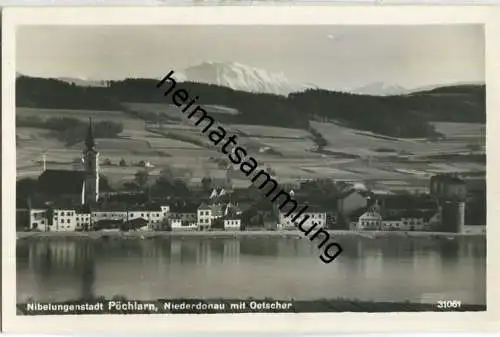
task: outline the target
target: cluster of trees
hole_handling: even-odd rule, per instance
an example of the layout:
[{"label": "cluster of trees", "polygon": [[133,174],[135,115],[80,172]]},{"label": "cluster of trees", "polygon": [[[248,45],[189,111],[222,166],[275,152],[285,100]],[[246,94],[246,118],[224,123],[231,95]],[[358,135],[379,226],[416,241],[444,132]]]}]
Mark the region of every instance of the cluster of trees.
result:
[{"label": "cluster of trees", "polygon": [[[25,203],[29,199],[45,202],[48,195],[52,201],[54,196],[58,195],[56,192],[46,188],[45,189],[41,188],[39,184],[37,179],[33,178],[23,178],[16,181],[16,203]],[[108,180],[106,176],[100,174],[99,183],[99,188],[101,192],[111,192],[115,190]],[[58,199],[62,200],[66,200],[68,196],[62,196]],[[55,186],[52,188],[56,189],[59,187]]]},{"label": "cluster of trees", "polygon": [[81,109],[112,110],[119,109],[121,105],[112,96],[108,95],[105,87],[82,87],[59,80],[21,76],[16,79],[16,105],[21,106],[37,108],[68,109]]},{"label": "cluster of trees", "polygon": [[171,196],[183,198],[188,198],[192,197],[192,190],[189,189],[188,182],[191,172],[185,172],[181,175],[172,168],[168,167],[163,169],[155,180],[152,179],[147,169],[142,169],[137,171],[134,176],[134,180],[124,183],[123,186],[124,190],[139,191],[144,192],[153,197],[160,197]]},{"label": "cluster of trees", "polygon": [[[197,104],[204,105],[212,104],[228,106],[239,111],[236,115],[224,114],[216,115],[219,122],[279,126],[308,129],[310,119],[319,117],[323,120],[333,120],[340,121],[351,127],[397,137],[437,137],[436,131],[428,121],[480,122],[484,124],[486,119],[485,98],[485,86],[471,85],[444,87],[408,95],[388,96],[383,97],[313,89],[291,94],[287,97],[270,94],[243,92],[215,85],[201,83],[183,82],[176,87],[185,89],[191,97],[198,96]],[[96,109],[119,109],[133,113],[121,105],[121,102],[165,103],[171,101],[156,88],[157,81],[152,79],[128,79],[121,81],[110,81],[107,87],[79,87],[62,81],[36,78],[19,77],[16,84],[17,105],[26,107]]]},{"label": "cluster of trees", "polygon": [[[16,116],[16,125],[18,126],[43,128],[54,131],[54,136],[68,144],[73,144],[84,140],[87,134],[88,128],[88,123],[77,118],[65,117],[54,117],[46,119],[43,119],[37,116],[32,116],[22,117]],[[110,121],[93,122],[93,133],[95,138],[113,138],[118,136],[123,130],[123,125],[124,124]]]},{"label": "cluster of trees", "polygon": [[397,96],[389,97],[358,95],[354,94],[314,89],[299,93],[294,93],[289,96],[290,101],[298,108],[309,111],[314,115],[327,117],[329,119],[339,121],[349,127],[370,131],[385,135],[397,137],[429,137],[437,134],[433,127],[421,112],[422,106],[432,101],[431,97],[424,97],[418,101],[412,100],[410,96]]}]

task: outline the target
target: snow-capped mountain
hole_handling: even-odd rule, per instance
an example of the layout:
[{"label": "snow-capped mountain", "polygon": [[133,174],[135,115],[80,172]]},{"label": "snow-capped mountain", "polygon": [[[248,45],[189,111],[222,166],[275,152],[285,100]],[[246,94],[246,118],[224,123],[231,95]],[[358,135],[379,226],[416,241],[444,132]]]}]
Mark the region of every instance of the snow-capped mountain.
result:
[{"label": "snow-capped mountain", "polygon": [[292,92],[301,91],[315,86],[311,85],[293,83],[287,79],[285,75],[281,73],[270,73],[264,70],[234,62],[205,62],[185,69],[181,74],[176,74],[176,78],[181,81],[189,81],[213,84],[224,86],[237,90],[252,92],[269,93],[281,95],[287,95]]},{"label": "snow-capped mountain", "polygon": [[351,92],[359,94],[381,96],[398,95],[410,93],[412,91],[407,89],[396,84],[388,84],[380,82],[374,82],[376,83],[371,83],[361,87],[349,90]]},{"label": "snow-capped mountain", "polygon": [[77,85],[75,86],[88,87],[102,87],[106,86],[106,82],[104,81],[91,80],[79,78],[67,77],[61,77],[56,79],[63,81],[67,83]]}]

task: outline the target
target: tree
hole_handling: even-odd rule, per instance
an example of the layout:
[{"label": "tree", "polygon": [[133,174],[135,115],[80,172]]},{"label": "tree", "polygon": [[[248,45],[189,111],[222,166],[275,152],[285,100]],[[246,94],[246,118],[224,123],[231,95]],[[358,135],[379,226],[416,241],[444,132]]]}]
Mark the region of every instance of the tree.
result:
[{"label": "tree", "polygon": [[126,161],[122,158],[119,163],[119,166],[124,167],[128,166],[127,165]]},{"label": "tree", "polygon": [[167,166],[160,171],[159,179],[167,181],[172,181],[175,179],[175,175],[174,171],[171,167]]},{"label": "tree", "polygon": [[173,189],[172,187],[173,192],[176,196],[180,196],[187,197],[190,193],[190,191],[185,182],[180,179],[175,179],[175,181],[173,183]]},{"label": "tree", "polygon": [[112,165],[112,163],[110,159],[108,158],[107,158],[103,160],[103,164],[104,166],[108,166]]},{"label": "tree", "polygon": [[133,181],[123,182],[123,189],[127,191],[135,191],[139,189],[139,186]]},{"label": "tree", "polygon": [[203,177],[201,181],[202,188],[204,192],[210,192],[212,189],[212,179],[209,177]]},{"label": "tree", "polygon": [[216,229],[224,229],[224,223],[222,219],[220,218],[216,218],[218,219],[214,219],[212,223],[211,228]]},{"label": "tree", "polygon": [[22,198],[26,198],[34,194],[36,190],[37,181],[35,179],[29,178],[25,178],[18,181],[17,180],[16,187],[16,191],[17,197]]},{"label": "tree", "polygon": [[135,173],[135,178],[134,180],[140,188],[144,188],[147,183],[149,179],[149,174],[147,170],[140,170]]}]

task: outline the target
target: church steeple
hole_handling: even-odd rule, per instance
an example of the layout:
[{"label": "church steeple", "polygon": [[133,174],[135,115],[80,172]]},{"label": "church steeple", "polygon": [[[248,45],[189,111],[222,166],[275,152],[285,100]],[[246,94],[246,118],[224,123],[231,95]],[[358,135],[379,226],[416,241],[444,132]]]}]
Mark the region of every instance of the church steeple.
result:
[{"label": "church steeple", "polygon": [[89,118],[89,125],[87,134],[85,142],[86,146],[86,150],[93,150],[95,147],[95,142],[93,134],[92,125],[92,121],[90,117]]},{"label": "church steeple", "polygon": [[91,205],[98,201],[99,195],[99,154],[95,147],[95,141],[92,128],[92,121],[89,117],[89,125],[87,135],[85,141],[85,147],[83,151],[83,167],[85,179],[82,194],[82,204],[87,205]]}]

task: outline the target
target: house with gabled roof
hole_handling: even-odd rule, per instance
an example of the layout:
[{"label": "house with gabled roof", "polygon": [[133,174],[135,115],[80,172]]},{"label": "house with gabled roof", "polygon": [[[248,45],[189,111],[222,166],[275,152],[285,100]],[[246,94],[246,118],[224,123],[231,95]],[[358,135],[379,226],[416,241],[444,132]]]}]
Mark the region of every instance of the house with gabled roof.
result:
[{"label": "house with gabled roof", "polygon": [[216,219],[222,218],[223,214],[223,210],[222,205],[218,204],[212,205],[207,205],[206,203],[202,203],[198,208],[197,213],[197,218],[198,228],[202,230],[210,229],[212,225],[212,222]]},{"label": "house with gabled roof", "polygon": [[240,230],[241,228],[241,212],[238,213],[237,209],[233,208],[229,208],[231,209],[227,209],[227,210],[222,218],[223,222],[224,230]]}]

